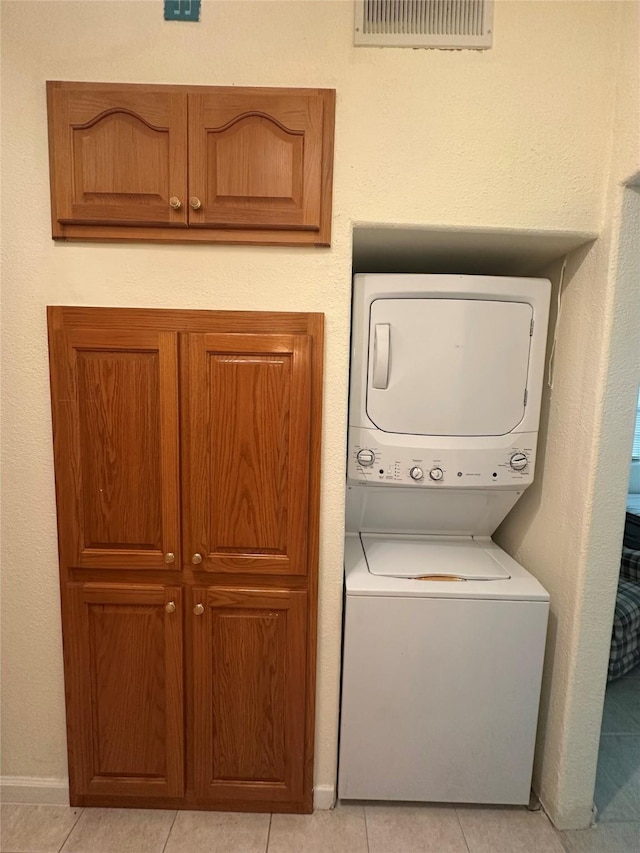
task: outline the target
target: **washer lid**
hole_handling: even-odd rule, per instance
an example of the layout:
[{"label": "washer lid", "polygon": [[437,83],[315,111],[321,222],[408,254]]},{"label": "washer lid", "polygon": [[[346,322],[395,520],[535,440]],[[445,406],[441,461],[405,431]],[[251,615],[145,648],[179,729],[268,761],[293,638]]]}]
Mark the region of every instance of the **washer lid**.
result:
[{"label": "washer lid", "polygon": [[493,551],[483,547],[484,543],[471,539],[439,537],[435,538],[388,536],[377,534],[360,534],[369,572],[374,575],[394,577],[468,581],[491,580],[507,580],[512,575],[495,557]]}]

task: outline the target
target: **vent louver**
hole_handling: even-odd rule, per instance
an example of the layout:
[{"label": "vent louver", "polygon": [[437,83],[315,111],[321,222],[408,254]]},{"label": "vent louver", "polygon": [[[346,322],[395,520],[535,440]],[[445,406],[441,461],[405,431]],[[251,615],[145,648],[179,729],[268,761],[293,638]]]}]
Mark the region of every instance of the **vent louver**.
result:
[{"label": "vent louver", "polygon": [[449,49],[488,49],[492,43],[493,0],[355,0],[355,46],[368,46],[426,47]]}]

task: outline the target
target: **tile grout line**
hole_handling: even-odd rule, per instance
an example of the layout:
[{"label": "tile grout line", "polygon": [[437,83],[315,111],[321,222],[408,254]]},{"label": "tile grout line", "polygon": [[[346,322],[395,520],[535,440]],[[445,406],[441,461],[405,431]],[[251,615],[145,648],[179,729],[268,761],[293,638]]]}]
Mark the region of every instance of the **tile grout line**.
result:
[{"label": "tile grout line", "polygon": [[85,810],[84,807],[80,807],[78,815],[72,826],[67,834],[64,839],[58,850],[58,853],[62,853],[63,849],[67,842],[70,836],[76,827]]},{"label": "tile grout line", "polygon": [[265,849],[265,853],[268,853],[269,846],[270,840],[270,836],[273,814],[274,813],[270,813],[269,818],[269,823],[267,836]]},{"label": "tile grout line", "polygon": [[166,839],[162,849],[161,853],[165,853],[171,833],[177,819],[178,814],[178,810],[176,810]]},{"label": "tile grout line", "polygon": [[458,809],[454,808],[455,813],[458,824],[461,831],[464,843],[468,853],[471,853],[468,841],[458,813]]},{"label": "tile grout line", "polygon": [[363,806],[363,812],[365,831],[365,837],[367,849],[367,853],[370,853],[368,833],[367,817],[366,808],[367,807]]}]

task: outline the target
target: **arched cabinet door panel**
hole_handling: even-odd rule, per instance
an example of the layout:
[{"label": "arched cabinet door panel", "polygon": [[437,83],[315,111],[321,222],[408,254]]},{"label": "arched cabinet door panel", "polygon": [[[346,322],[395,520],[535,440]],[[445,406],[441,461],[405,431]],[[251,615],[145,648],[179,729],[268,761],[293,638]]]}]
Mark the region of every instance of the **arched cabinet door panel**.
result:
[{"label": "arched cabinet door panel", "polygon": [[214,93],[189,95],[190,197],[201,199],[201,207],[190,210],[190,225],[213,226],[230,226],[250,228],[270,226],[315,231],[320,230],[323,99],[321,95],[265,94],[257,90],[238,91],[222,89]]},{"label": "arched cabinet door panel", "polygon": [[99,88],[85,84],[51,84],[49,90],[52,196],[54,200],[54,225],[79,224],[147,225],[185,227],[187,223],[186,191],[187,179],[186,138],[186,99],[182,93],[147,86]]}]

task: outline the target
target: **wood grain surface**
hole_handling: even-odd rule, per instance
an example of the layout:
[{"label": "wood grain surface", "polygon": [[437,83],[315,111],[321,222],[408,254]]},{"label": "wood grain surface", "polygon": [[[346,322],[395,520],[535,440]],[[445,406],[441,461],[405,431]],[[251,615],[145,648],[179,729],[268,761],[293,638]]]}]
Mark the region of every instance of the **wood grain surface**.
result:
[{"label": "wood grain surface", "polygon": [[166,569],[165,553],[179,553],[179,488],[177,366],[177,334],[168,332],[119,330],[111,332],[80,330],[59,333],[52,345],[59,351],[52,365],[52,399],[54,411],[54,443],[58,486],[59,516],[65,519],[59,540],[68,565],[90,568]]},{"label": "wood grain surface", "polygon": [[[323,326],[323,315],[313,314],[52,307],[48,309],[71,803],[79,805],[307,812],[312,809]],[[191,563],[195,528],[202,535],[203,564]],[[176,553],[174,564],[163,561],[167,549]],[[197,617],[192,608],[201,600],[205,613]]]},{"label": "wood grain surface", "polygon": [[[47,87],[49,114],[53,236],[63,236],[65,225],[80,224],[125,225],[155,225],[185,228],[187,223],[187,103],[183,94],[158,87],[144,85],[134,88],[114,84],[92,88],[75,84],[48,82]],[[173,195],[185,202],[175,211],[168,202]]]},{"label": "wood grain surface", "polygon": [[335,104],[335,90],[240,87],[200,87],[135,84],[97,84],[51,81],[47,83],[52,211],[52,236],[57,239],[184,241],[323,246],[330,245]]},{"label": "wood grain surface", "polygon": [[270,228],[317,231],[320,227],[323,102],[322,94],[301,95],[292,90],[284,90],[278,94],[245,93],[240,89],[189,94],[189,193],[203,199],[203,206],[190,214],[190,225]]},{"label": "wood grain surface", "polygon": [[197,795],[201,797],[230,798],[290,800],[300,795],[303,783],[303,751],[306,695],[305,674],[306,627],[306,593],[301,591],[222,588],[192,589],[192,604],[204,604],[205,614],[194,617],[195,723],[194,728],[194,761]]},{"label": "wood grain surface", "polygon": [[[183,792],[183,754],[184,750],[182,664],[182,591],[180,587],[94,584],[69,584],[69,610],[65,627],[67,642],[67,689],[70,706],[75,712],[73,787],[85,792],[103,794],[128,792],[132,795],[175,796]],[[176,610],[167,614],[165,606],[171,600]]]},{"label": "wood grain surface", "polygon": [[187,376],[182,388],[189,388],[185,405],[189,414],[189,452],[183,463],[189,470],[189,489],[185,496],[185,563],[196,553],[203,555],[202,568],[209,571],[297,574],[305,573],[308,507],[308,472],[310,400],[310,345],[308,337],[277,335],[203,335],[191,334],[188,342],[187,359],[181,364]]}]

